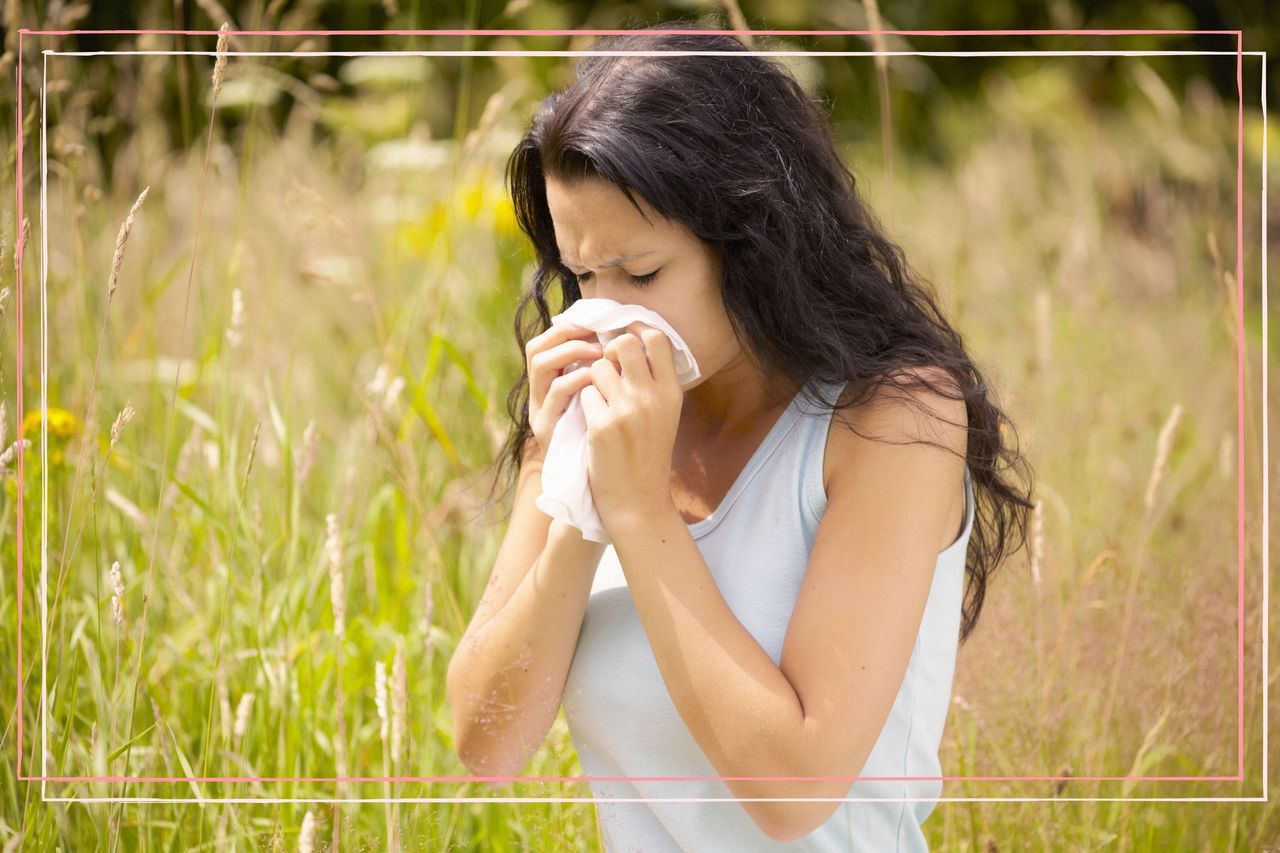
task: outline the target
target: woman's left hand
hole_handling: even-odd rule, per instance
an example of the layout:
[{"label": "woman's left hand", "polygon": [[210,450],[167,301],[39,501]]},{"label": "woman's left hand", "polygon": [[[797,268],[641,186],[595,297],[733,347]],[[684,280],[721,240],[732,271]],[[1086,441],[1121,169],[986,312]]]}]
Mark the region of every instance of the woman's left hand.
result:
[{"label": "woman's left hand", "polygon": [[684,394],[676,371],[673,345],[664,332],[638,322],[627,327],[632,334],[619,335],[605,346],[604,357],[591,364],[592,384],[583,387],[579,395],[587,427],[588,457],[588,477],[594,505],[606,530],[621,521],[646,517],[671,505],[671,476],[673,451]]}]

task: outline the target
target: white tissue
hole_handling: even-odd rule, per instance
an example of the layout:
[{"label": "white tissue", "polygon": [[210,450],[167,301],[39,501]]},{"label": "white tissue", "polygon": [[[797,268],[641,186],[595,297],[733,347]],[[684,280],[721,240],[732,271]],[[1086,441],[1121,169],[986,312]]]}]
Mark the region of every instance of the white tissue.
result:
[{"label": "white tissue", "polygon": [[[585,539],[606,544],[611,541],[603,526],[591,495],[588,474],[588,447],[585,417],[581,405],[579,391],[571,400],[554,428],[541,473],[542,493],[535,498],[535,505],[544,513],[579,529]],[[681,385],[686,386],[700,376],[697,363],[687,345],[675,330],[657,313],[642,306],[598,298],[582,298],[551,319],[553,325],[569,324],[593,330],[602,345],[627,332],[627,326],[638,321],[664,332],[672,342],[677,375]],[[565,374],[582,365],[575,361],[564,369]]]}]

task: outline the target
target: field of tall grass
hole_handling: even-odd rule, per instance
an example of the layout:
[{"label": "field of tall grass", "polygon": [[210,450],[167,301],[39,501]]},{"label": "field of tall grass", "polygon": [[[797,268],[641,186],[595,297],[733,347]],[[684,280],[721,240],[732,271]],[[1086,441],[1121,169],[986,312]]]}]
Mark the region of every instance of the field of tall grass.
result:
[{"label": "field of tall grass", "polygon": [[[504,531],[506,505],[486,506],[491,462],[508,426],[503,401],[522,364],[510,321],[532,263],[501,183],[504,160],[541,94],[534,85],[500,88],[454,140],[431,138],[412,98],[429,66],[371,58],[348,63],[360,98],[307,94],[277,75],[238,75],[233,61],[194,109],[198,143],[183,151],[141,110],[108,164],[86,140],[106,120],[69,80],[67,57],[49,61],[47,231],[41,228],[38,113],[26,136],[25,224],[4,198],[0,448],[12,448],[0,488],[0,659],[8,688],[0,750],[0,843],[7,849],[601,849],[587,784],[387,781],[389,777],[467,777],[453,750],[443,686],[448,659],[478,600]],[[1119,65],[1136,92],[1125,114],[1096,110],[1061,65],[990,77],[983,102],[943,108],[933,117],[945,160],[894,153],[890,182],[880,138],[840,138],[871,202],[955,319],[977,359],[990,369],[1038,476],[1034,541],[996,574],[978,630],[961,652],[941,760],[948,776],[1050,778],[947,781],[944,798],[1049,798],[1054,801],[940,803],[924,826],[935,850],[1259,850],[1280,845],[1280,812],[1273,803],[1083,802],[1073,798],[1253,797],[1262,794],[1262,685],[1274,692],[1277,669],[1262,673],[1262,369],[1277,353],[1263,348],[1258,209],[1261,117],[1246,114],[1244,341],[1236,340],[1234,107],[1205,86],[1177,99],[1139,58]],[[1087,776],[1235,776],[1237,768],[1236,346],[1244,346],[1245,621],[1242,782],[1088,780]],[[561,713],[526,776],[581,776]],[[130,57],[139,87],[165,71],[165,57]],[[21,306],[16,296],[13,237],[27,225]],[[22,579],[18,585],[19,454],[22,468]],[[272,109],[282,91],[296,100],[284,123]],[[484,802],[506,797],[569,797],[569,802]],[[23,373],[16,363],[17,312],[22,311]],[[411,802],[428,797],[476,798],[472,803]]]}]

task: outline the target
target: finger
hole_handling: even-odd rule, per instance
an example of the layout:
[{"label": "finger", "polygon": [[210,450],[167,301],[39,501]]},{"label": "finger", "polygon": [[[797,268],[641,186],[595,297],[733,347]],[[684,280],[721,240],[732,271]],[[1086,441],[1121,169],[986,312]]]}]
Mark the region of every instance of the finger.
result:
[{"label": "finger", "polygon": [[577,325],[564,323],[553,323],[550,327],[527,341],[525,345],[526,362],[531,363],[535,356],[548,351],[563,343],[577,339],[584,340],[589,343],[599,343],[598,336],[595,331]]},{"label": "finger", "polygon": [[571,337],[582,338],[587,339],[593,342],[597,342],[598,338],[598,334],[595,330],[580,325],[572,324],[563,324]]},{"label": "finger", "polygon": [[591,380],[591,372],[588,365],[584,365],[553,380],[544,401],[558,400],[558,404],[553,407],[557,417],[566,410],[574,395],[585,385],[590,384]]},{"label": "finger", "polygon": [[615,399],[620,391],[621,379],[613,362],[606,358],[602,358],[592,362],[591,369],[593,385],[606,404]]},{"label": "finger", "polygon": [[[644,354],[645,350],[643,344],[642,333],[651,327],[642,321],[634,321],[625,327],[625,331],[631,334],[619,334],[614,340],[618,340],[633,337],[641,343],[640,351]],[[620,363],[620,359],[614,359]],[[650,373],[652,374],[650,363]]]},{"label": "finger", "polygon": [[[590,332],[590,339],[578,339],[576,335],[562,333],[557,336],[539,337],[532,340],[527,367],[529,374],[530,391],[532,399],[541,399],[548,393],[551,381],[566,370],[570,370],[575,362],[570,362],[558,370],[549,370],[541,369],[542,364],[550,360],[555,360],[559,354],[554,353],[555,348],[568,342],[570,348],[569,353],[581,353],[576,363],[587,363],[602,352],[594,332]],[[545,348],[533,349],[533,342],[538,340],[551,341]]]},{"label": "finger", "polygon": [[642,385],[653,381],[651,369],[646,357],[642,340],[634,334],[624,334],[616,338],[605,347],[605,355],[610,357],[621,365],[623,379]]},{"label": "finger", "polygon": [[652,368],[654,377],[660,384],[673,383],[678,386],[679,380],[675,363],[674,345],[666,333],[658,329],[648,328],[642,332],[641,337]]},{"label": "finger", "polygon": [[[636,321],[628,325],[627,329],[640,340],[643,345],[645,339],[644,336],[646,332],[658,331],[642,321]],[[647,351],[647,346],[642,346],[642,351],[644,351],[647,359],[651,375],[656,376],[657,374],[653,372],[653,363]]]},{"label": "finger", "polygon": [[579,402],[583,412],[584,419],[589,427],[598,422],[600,417],[607,406],[599,391],[594,385],[588,384],[582,390],[579,396]]},{"label": "finger", "polygon": [[553,323],[550,327],[528,341],[526,345],[526,354],[545,350],[565,341],[576,338],[595,338],[597,332],[578,325],[567,323]]}]

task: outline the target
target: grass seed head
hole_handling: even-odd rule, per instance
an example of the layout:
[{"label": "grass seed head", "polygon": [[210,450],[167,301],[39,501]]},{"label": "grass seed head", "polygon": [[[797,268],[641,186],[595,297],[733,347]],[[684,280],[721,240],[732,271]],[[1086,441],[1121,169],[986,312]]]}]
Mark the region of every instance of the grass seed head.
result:
[{"label": "grass seed head", "polygon": [[216,58],[212,78],[214,97],[216,99],[221,90],[227,59],[227,34],[230,25],[224,21],[219,30],[216,48]]},{"label": "grass seed head", "polygon": [[331,513],[326,516],[327,536],[325,546],[330,577],[331,602],[334,618],[334,633],[340,640],[345,634],[345,583],[341,565],[341,543],[336,515]]},{"label": "grass seed head", "polygon": [[245,735],[254,698],[253,692],[247,692],[242,695],[237,707],[235,720],[233,730],[233,734],[236,739],[241,739]]},{"label": "grass seed head", "polygon": [[387,740],[389,731],[387,684],[387,676],[385,664],[380,660],[375,663],[375,701],[377,713],[380,723],[380,735],[384,742]]},{"label": "grass seed head", "polygon": [[109,579],[112,592],[112,618],[116,625],[123,625],[125,616],[124,609],[124,595],[125,589],[118,561],[114,561],[109,571]]},{"label": "grass seed head", "polygon": [[120,269],[122,265],[125,246],[133,226],[136,215],[149,192],[149,184],[138,197],[131,208],[118,233],[113,256],[108,285],[108,299],[112,296],[117,288]]},{"label": "grass seed head", "polygon": [[1149,511],[1154,505],[1157,490],[1162,480],[1168,462],[1173,440],[1174,432],[1182,413],[1182,405],[1176,402],[1160,432],[1157,444],[1157,451],[1144,497],[1144,506]]},{"label": "grass seed head", "polygon": [[130,403],[127,402],[124,408],[117,416],[111,428],[109,448],[114,448],[120,438],[123,428],[133,417],[135,412]]},{"label": "grass seed head", "polygon": [[299,835],[299,849],[300,853],[310,853],[314,850],[315,832],[315,819],[311,810],[307,810],[303,819]]}]

